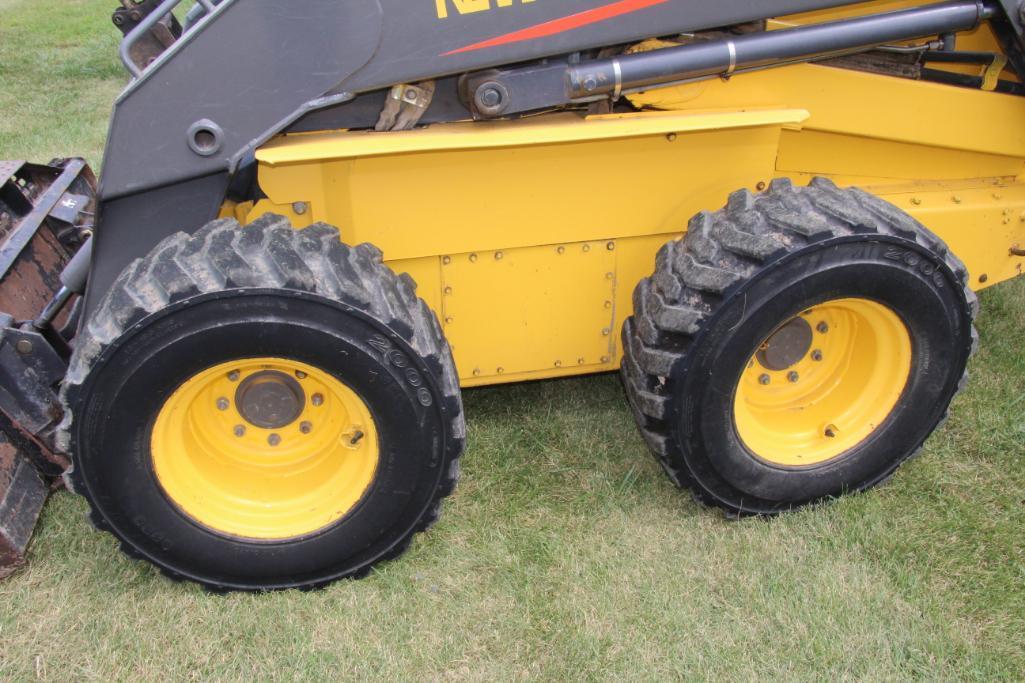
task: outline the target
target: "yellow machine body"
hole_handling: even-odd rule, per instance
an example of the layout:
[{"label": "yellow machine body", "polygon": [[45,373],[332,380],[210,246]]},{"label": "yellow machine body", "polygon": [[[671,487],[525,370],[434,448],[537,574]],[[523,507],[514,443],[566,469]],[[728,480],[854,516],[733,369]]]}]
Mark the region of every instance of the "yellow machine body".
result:
[{"label": "yellow machine body", "polygon": [[[1014,254],[1025,242],[1025,98],[821,65],[801,64],[659,89],[629,96],[640,112],[592,116],[572,113],[545,114],[513,121],[459,122],[404,132],[339,131],[278,137],[258,151],[259,182],[268,199],[224,209],[245,223],[269,212],[286,214],[298,227],[320,221],[338,226],[346,243],[373,242],[394,270],[409,273],[444,325],[464,387],[614,370],[621,359],[620,327],[632,311],[631,295],[638,281],[652,272],[656,252],[666,241],[683,235],[691,215],[721,207],[731,192],[744,188],[757,192],[778,176],[804,182],[823,175],[843,186],[856,185],[906,210],[943,239],[968,267],[976,290],[1022,274],[1025,258]],[[777,20],[771,28],[923,3],[878,1],[864,7]],[[959,46],[995,49],[986,27],[959,37]]]}]

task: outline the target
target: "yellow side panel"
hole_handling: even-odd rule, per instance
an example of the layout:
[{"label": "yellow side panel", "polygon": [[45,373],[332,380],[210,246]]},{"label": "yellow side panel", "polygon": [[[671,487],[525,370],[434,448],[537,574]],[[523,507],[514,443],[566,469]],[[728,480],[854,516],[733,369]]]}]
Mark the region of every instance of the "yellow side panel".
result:
[{"label": "yellow side panel", "polygon": [[[261,186],[275,206],[288,207],[299,201],[310,205],[309,218],[339,226],[346,243],[371,242],[382,249],[388,261],[432,256],[678,232],[698,210],[722,204],[731,192],[743,187],[755,188],[773,177],[782,124],[797,125],[806,115],[804,111],[776,110],[714,114],[644,114],[587,122],[574,115],[547,117],[491,128],[498,147],[481,149],[449,134],[451,130],[467,131],[466,124],[440,125],[426,130],[375,136],[389,153],[369,153],[366,133],[338,133],[282,139],[259,153]],[[406,136],[416,151],[398,155],[391,136]],[[370,156],[348,159],[347,139]],[[580,141],[583,130],[599,133],[594,141]],[[317,157],[317,145],[326,157]]]},{"label": "yellow side panel", "polygon": [[460,376],[469,384],[522,379],[526,373],[543,372],[554,374],[611,369],[615,354],[614,319],[616,254],[614,241],[598,241],[450,255],[442,258],[443,303],[441,313],[445,333],[451,342]]}]

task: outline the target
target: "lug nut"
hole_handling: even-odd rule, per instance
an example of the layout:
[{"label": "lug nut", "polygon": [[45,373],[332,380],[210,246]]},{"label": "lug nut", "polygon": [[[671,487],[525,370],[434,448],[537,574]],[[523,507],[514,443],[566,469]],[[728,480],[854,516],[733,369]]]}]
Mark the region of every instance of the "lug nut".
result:
[{"label": "lug nut", "polygon": [[216,400],[216,405],[219,410],[224,411],[228,409],[230,404],[227,398],[221,397]]},{"label": "lug nut", "polygon": [[321,406],[324,401],[323,395],[319,393],[312,394],[311,401],[312,405],[317,406]]},{"label": "lug nut", "polygon": [[300,379],[305,379],[308,375],[304,372],[296,369],[295,374],[296,378],[302,380]]},{"label": "lug nut", "polygon": [[821,350],[816,350],[812,351],[811,357],[813,361],[819,362],[823,360],[823,354]]},{"label": "lug nut", "polygon": [[241,437],[245,435],[246,431],[245,426],[241,425],[236,425],[233,430],[235,437]]},{"label": "lug nut", "polygon": [[234,382],[239,380],[240,374],[238,370],[234,370],[229,372],[227,376],[230,381]]},{"label": "lug nut", "polygon": [[273,447],[278,446],[281,442],[281,438],[277,433],[269,435],[268,440],[269,445]]},{"label": "lug nut", "polygon": [[829,327],[827,323],[823,321],[818,324],[816,328],[819,333],[824,334],[829,331]]},{"label": "lug nut", "polygon": [[300,425],[300,429],[301,433],[305,434],[309,434],[313,428],[312,424],[308,421],[303,421]]},{"label": "lug nut", "polygon": [[770,384],[771,380],[770,376],[767,374],[761,374],[758,381],[762,385],[766,385]]},{"label": "lug nut", "polygon": [[799,378],[799,374],[795,371],[790,371],[787,376],[788,380],[792,383],[798,382]]}]

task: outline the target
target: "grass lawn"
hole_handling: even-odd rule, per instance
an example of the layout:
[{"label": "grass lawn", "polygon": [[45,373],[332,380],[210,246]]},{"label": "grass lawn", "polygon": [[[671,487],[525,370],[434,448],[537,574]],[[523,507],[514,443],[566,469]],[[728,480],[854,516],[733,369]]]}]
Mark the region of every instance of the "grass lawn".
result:
[{"label": "grass lawn", "polygon": [[[0,680],[69,679],[336,679],[348,676],[389,680],[647,679],[1018,679],[1025,666],[1025,279],[996,287],[982,295],[981,350],[973,362],[971,384],[958,399],[949,422],[890,484],[870,493],[771,520],[726,521],[719,513],[699,508],[667,481],[637,435],[616,376],[605,376],[466,392],[469,439],[462,482],[435,529],[417,539],[408,555],[358,582],[342,582],[320,592],[217,596],[162,578],[153,568],[120,555],[114,538],[91,530],[82,499],[60,492],[48,504],[31,551],[31,567],[0,585]],[[0,158],[40,159],[82,153],[98,164],[110,102],[124,83],[109,15],[113,0],[0,0]]]}]

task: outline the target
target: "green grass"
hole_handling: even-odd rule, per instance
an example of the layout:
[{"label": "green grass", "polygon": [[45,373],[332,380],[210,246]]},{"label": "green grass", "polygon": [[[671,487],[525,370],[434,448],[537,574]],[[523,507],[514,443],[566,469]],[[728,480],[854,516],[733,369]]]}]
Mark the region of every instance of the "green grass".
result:
[{"label": "green grass", "polygon": [[[637,436],[616,377],[608,376],[469,391],[466,395],[469,441],[462,482],[435,529],[417,539],[409,553],[358,582],[342,582],[320,592],[217,597],[165,579],[149,566],[123,557],[113,539],[90,529],[83,500],[61,492],[48,504],[31,551],[31,566],[0,586],[0,680],[275,679],[379,678],[384,680],[635,679],[1021,679],[1025,664],[1025,280],[999,286],[983,294],[982,343],[968,390],[958,399],[948,424],[890,484],[873,492],[769,521],[726,522],[719,514],[699,508],[667,482]],[[115,56],[116,36],[107,22],[112,0],[0,1],[0,158],[83,154],[98,162],[111,100],[124,81]]]}]

